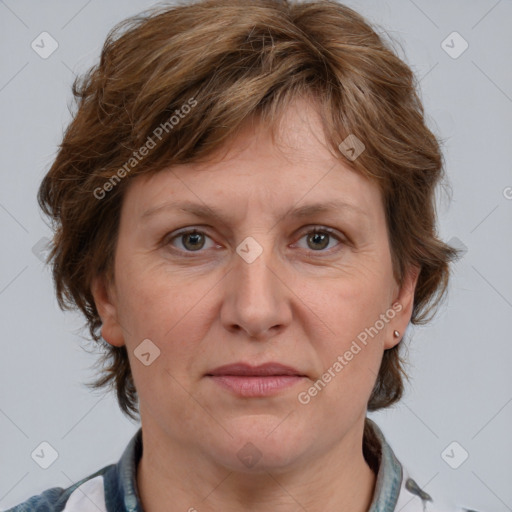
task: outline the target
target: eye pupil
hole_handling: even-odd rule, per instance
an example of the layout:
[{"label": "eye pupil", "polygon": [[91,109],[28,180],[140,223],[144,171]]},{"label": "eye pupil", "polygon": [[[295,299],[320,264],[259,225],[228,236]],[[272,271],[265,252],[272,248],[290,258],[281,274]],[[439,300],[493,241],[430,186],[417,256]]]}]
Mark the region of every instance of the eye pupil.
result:
[{"label": "eye pupil", "polygon": [[[204,239],[202,234],[197,232],[193,232],[182,235],[182,240],[184,240],[184,246],[188,249],[194,250],[203,248],[204,243]],[[196,245],[198,241],[198,239],[203,241],[202,242],[199,247]],[[192,240],[192,244],[190,248],[190,244],[186,242],[187,239]]]},{"label": "eye pupil", "polygon": [[[314,240],[313,243],[315,244],[320,243],[321,245],[321,249],[325,248],[328,244],[328,240],[329,236],[328,234],[318,232],[314,232],[309,238],[309,240]],[[327,241],[327,243],[322,243],[322,241],[325,242]]]}]

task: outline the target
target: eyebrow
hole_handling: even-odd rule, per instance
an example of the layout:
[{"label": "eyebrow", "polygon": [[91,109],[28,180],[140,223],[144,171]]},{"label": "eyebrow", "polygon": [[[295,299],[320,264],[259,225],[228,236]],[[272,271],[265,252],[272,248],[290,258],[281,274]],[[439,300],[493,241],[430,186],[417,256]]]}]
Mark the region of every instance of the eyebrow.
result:
[{"label": "eyebrow", "polygon": [[[219,211],[206,205],[184,200],[185,201],[169,201],[160,205],[150,208],[141,214],[141,220],[144,221],[153,216],[159,213],[170,210],[176,210],[194,215],[199,218],[216,220],[223,223],[228,219]],[[278,218],[302,218],[311,216],[319,213],[340,212],[347,212],[364,216],[369,218],[369,213],[355,205],[339,200],[331,200],[320,203],[314,203],[301,206],[284,213]]]}]

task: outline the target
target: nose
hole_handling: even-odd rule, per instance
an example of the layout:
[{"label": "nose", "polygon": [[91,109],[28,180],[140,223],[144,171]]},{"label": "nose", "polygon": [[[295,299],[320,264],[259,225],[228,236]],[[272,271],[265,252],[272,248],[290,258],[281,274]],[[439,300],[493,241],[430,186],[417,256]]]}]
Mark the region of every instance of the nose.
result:
[{"label": "nose", "polygon": [[263,251],[257,258],[252,261],[234,252],[232,267],[224,279],[224,295],[220,313],[222,325],[231,332],[243,337],[261,341],[267,340],[285,329],[290,324],[292,316],[290,299],[294,295],[286,285],[284,274],[278,259],[274,255],[269,245],[264,246],[260,243]]}]

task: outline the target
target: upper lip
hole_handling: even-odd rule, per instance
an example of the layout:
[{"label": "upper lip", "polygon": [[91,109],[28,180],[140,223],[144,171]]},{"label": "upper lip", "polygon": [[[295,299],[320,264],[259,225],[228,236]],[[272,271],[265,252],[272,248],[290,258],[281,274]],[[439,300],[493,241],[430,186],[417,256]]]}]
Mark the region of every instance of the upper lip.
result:
[{"label": "upper lip", "polygon": [[246,363],[240,362],[238,363],[230,364],[221,366],[207,373],[207,376],[231,375],[232,376],[268,376],[287,375],[306,376],[298,370],[292,367],[280,364],[281,363],[271,362],[256,366],[252,366]]}]

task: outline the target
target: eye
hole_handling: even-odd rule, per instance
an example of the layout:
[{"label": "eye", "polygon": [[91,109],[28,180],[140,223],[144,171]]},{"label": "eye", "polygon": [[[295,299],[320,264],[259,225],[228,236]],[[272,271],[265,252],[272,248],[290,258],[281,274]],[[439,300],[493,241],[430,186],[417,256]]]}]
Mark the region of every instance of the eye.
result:
[{"label": "eye", "polygon": [[333,240],[337,240],[341,244],[342,240],[340,236],[333,230],[329,228],[321,227],[314,227],[301,236],[301,240],[305,237],[307,245],[306,249],[310,249],[316,252],[329,252],[324,250]]},{"label": "eye", "polygon": [[183,231],[179,233],[171,238],[166,238],[164,241],[164,245],[171,245],[176,248],[175,242],[179,243],[182,246],[178,248],[185,252],[198,252],[205,247],[205,241],[207,238],[211,240],[204,232],[194,229],[193,230]]},{"label": "eye", "polygon": [[[163,246],[171,246],[176,249],[180,254],[197,252],[200,253],[202,249],[208,249],[216,246],[210,237],[200,230],[196,229],[190,229],[179,232],[172,237],[168,235],[162,241]],[[324,250],[335,240],[339,242],[337,245],[343,245],[343,239],[337,232],[329,228],[317,226],[307,231],[301,236],[300,240],[305,238],[307,247],[300,248],[317,252],[331,252]],[[207,239],[212,241],[208,248]]]}]

